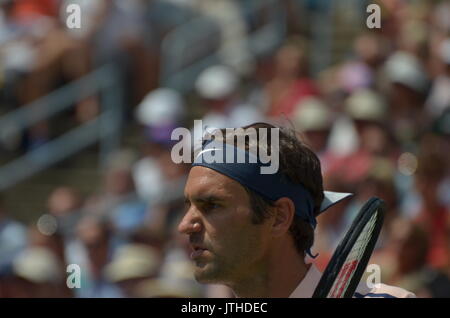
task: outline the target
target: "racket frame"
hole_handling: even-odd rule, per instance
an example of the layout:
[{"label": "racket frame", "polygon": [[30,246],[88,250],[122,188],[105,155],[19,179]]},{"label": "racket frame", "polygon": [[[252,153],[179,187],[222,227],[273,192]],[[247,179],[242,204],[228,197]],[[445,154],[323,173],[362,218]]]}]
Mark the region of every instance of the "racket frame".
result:
[{"label": "racket frame", "polygon": [[353,297],[355,291],[363,275],[376,244],[383,224],[386,207],[384,201],[376,197],[372,197],[363,206],[347,232],[336,249],[321,278],[313,294],[312,298],[326,298],[334,284],[335,280],[339,278],[339,274],[344,265],[346,260],[358,238],[374,213],[377,213],[372,235],[376,239],[371,239],[364,251],[361,259],[358,263],[354,273],[350,280],[347,288],[344,292],[343,298],[349,298]]}]

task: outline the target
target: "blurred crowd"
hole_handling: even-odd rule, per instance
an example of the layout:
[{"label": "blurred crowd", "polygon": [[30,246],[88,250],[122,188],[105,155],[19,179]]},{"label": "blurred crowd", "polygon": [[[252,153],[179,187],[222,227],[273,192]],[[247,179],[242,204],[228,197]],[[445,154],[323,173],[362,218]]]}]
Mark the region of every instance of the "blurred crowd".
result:
[{"label": "blurred crowd", "polygon": [[[124,77],[124,121],[139,124],[140,149],[122,149],[110,157],[99,190],[86,196],[68,183],[55,188],[47,199],[47,210],[38,220],[25,224],[17,221],[0,196],[0,297],[230,297],[227,287],[213,285],[203,286],[194,281],[187,239],[176,231],[184,209],[183,188],[190,168],[188,164],[175,164],[171,158],[171,132],[178,127],[193,128],[193,119],[202,119],[204,127],[240,127],[254,122],[265,121],[295,129],[299,138],[313,149],[321,160],[325,190],[355,193],[354,197],[319,216],[313,253],[320,253],[314,262],[323,270],[343,235],[364,203],[373,195],[382,198],[388,206],[383,229],[370,263],[380,264],[382,282],[405,288],[422,297],[450,297],[450,5],[447,1],[373,1],[382,7],[381,28],[371,30],[360,25],[343,58],[312,74],[310,63],[316,52],[311,50],[310,27],[298,19],[306,14],[297,8],[321,13],[332,1],[280,0],[286,21],[286,36],[272,53],[260,57],[247,48],[247,33],[265,18],[264,11],[256,16],[246,15],[245,1],[221,0],[16,0],[0,0],[0,114],[22,107],[108,62],[119,65]],[[191,80],[194,89],[186,93],[160,84],[161,44],[164,36],[176,27],[198,16],[208,17],[221,34],[217,48],[221,61],[207,66]],[[48,119],[35,125],[18,138],[0,138],[0,153],[29,151],[50,140],[59,132],[52,127],[62,124]],[[77,103],[64,124],[75,125],[97,117],[102,100],[93,96]],[[67,14],[64,9],[68,3],[79,3],[83,12],[81,29],[69,29],[64,25]],[[72,277],[66,270],[70,263],[80,267],[81,288],[68,289],[67,284]],[[344,1],[364,21],[367,14],[351,1]]]}]

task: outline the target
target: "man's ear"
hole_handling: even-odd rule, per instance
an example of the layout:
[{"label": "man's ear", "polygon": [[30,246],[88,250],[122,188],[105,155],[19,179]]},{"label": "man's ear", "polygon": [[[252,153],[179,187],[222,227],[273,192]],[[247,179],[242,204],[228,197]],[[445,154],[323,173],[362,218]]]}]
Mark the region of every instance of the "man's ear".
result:
[{"label": "man's ear", "polygon": [[285,235],[283,234],[287,233],[293,221],[294,216],[295,212],[295,208],[294,204],[291,199],[287,198],[288,197],[284,197],[277,200],[273,208],[274,217],[272,227],[272,231],[273,235],[278,236]]}]

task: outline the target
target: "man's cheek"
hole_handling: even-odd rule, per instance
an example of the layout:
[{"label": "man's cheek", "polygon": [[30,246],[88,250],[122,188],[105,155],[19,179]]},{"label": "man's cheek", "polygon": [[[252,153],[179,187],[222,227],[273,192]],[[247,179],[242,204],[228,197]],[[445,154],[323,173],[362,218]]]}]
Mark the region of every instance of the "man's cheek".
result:
[{"label": "man's cheek", "polygon": [[241,244],[237,238],[237,233],[232,230],[221,232],[215,232],[216,236],[211,237],[210,245],[211,247],[211,251],[215,257],[221,259],[230,257],[238,248],[239,250],[239,244]]}]

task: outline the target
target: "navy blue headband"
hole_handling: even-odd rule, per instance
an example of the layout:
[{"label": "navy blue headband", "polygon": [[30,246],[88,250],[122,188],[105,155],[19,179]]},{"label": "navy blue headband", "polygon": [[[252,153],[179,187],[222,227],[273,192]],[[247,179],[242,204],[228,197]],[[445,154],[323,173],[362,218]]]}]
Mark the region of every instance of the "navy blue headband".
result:
[{"label": "navy blue headband", "polygon": [[291,182],[281,173],[280,168],[275,174],[262,174],[260,168],[268,165],[261,162],[256,155],[242,149],[237,148],[232,145],[216,141],[210,141],[204,145],[203,149],[197,155],[192,166],[204,166],[219,172],[235,180],[269,200],[274,201],[286,196],[294,202],[296,215],[308,223],[315,229],[317,222],[314,213],[314,202],[309,192],[300,184],[295,184]]}]

